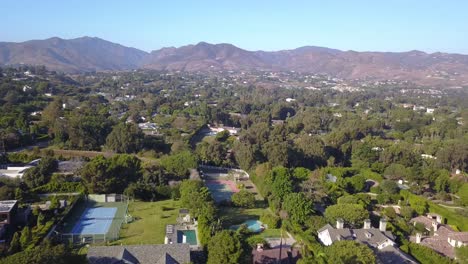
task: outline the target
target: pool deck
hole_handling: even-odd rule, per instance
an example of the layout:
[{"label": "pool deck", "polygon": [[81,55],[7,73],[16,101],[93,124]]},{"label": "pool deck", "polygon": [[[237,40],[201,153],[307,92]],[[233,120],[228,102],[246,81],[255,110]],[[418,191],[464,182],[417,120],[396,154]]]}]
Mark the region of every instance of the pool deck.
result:
[{"label": "pool deck", "polygon": [[198,226],[196,221],[194,224],[177,224],[167,225],[166,228],[166,238],[168,239],[168,243],[178,243],[178,231],[181,231],[194,230],[195,232],[196,237],[197,245],[190,245],[190,248],[194,250],[199,249],[201,245],[199,239],[198,229],[197,226]]}]

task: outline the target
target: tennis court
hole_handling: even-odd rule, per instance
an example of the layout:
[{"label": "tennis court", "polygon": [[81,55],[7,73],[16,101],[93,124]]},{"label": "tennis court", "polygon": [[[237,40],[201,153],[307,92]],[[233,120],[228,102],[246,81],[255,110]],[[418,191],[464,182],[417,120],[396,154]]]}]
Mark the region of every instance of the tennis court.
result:
[{"label": "tennis court", "polygon": [[204,182],[206,186],[210,191],[215,202],[230,201],[233,193],[239,192],[239,190],[234,182],[230,180],[208,180]]},{"label": "tennis court", "polygon": [[74,234],[106,234],[108,231],[117,212],[117,207],[110,207],[106,208],[102,207],[96,208],[87,208],[83,213],[81,217],[77,222],[70,233]]},{"label": "tennis court", "polygon": [[115,199],[108,199],[114,197],[110,195],[106,195],[105,199],[100,199],[104,201],[111,200],[113,202],[98,202],[92,199],[82,200],[76,204],[57,229],[56,235],[63,241],[73,244],[92,244],[115,240],[119,238],[120,231],[122,224],[128,220],[128,200],[122,200],[119,196],[119,201],[115,202]]}]

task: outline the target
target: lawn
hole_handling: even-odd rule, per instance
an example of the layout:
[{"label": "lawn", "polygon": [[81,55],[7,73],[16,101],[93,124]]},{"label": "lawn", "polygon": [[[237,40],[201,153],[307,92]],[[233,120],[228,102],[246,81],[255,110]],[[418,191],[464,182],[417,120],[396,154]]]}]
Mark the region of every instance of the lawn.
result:
[{"label": "lawn", "polygon": [[458,213],[452,209],[443,207],[438,205],[431,202],[429,202],[429,211],[432,212],[442,215],[443,217],[447,219],[447,224],[454,226],[456,226],[458,230],[464,231],[468,231],[468,218]]},{"label": "lawn", "polygon": [[129,203],[129,213],[135,220],[131,223],[123,225],[120,235],[120,239],[113,242],[112,244],[118,245],[122,244],[124,245],[137,244],[164,244],[165,228],[167,224],[175,224],[178,215],[179,203],[178,201],[168,200],[163,201],[153,202],[140,202],[138,201]]}]

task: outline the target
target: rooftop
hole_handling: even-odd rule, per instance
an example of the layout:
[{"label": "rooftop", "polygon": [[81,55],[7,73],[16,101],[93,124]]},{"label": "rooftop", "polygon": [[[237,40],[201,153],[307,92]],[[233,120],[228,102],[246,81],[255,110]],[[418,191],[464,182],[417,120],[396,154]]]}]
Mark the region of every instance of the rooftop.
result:
[{"label": "rooftop", "polygon": [[102,246],[90,247],[87,256],[87,258],[90,264],[108,264],[127,263],[150,264],[179,264],[190,263],[190,249],[188,244],[171,244],[169,245],[144,245],[122,246]]},{"label": "rooftop", "polygon": [[17,200],[3,200],[5,201],[0,201],[0,213],[4,213],[12,211],[11,210],[17,202]]}]

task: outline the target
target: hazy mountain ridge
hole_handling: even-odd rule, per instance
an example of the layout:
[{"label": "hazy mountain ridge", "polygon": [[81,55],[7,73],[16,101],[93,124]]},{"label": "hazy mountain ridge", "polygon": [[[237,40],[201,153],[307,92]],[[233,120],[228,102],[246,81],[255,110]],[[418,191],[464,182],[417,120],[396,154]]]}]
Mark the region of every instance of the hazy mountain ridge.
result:
[{"label": "hazy mountain ridge", "polygon": [[127,47],[97,38],[84,37],[67,40],[56,38],[52,38],[44,40],[35,40],[18,43],[0,42],[0,64],[5,65],[27,64],[44,65],[51,69],[68,72],[115,70],[125,70],[141,68],[164,70],[199,71],[224,70],[257,70],[288,71],[292,70],[302,72],[326,74],[347,79],[363,78],[376,79],[394,79],[409,80],[423,83],[446,82],[460,85],[468,83],[468,55],[442,53],[438,52],[431,54],[419,51],[399,52],[366,52],[344,51],[322,47],[306,46],[291,50],[284,50],[271,52],[263,51],[248,51],[237,47],[231,44],[211,44],[203,42],[193,45],[165,48],[148,53],[134,48]]},{"label": "hazy mountain ridge", "polygon": [[44,65],[50,69],[68,72],[95,71],[108,70],[121,70],[137,68],[148,53],[137,49],[127,47],[97,38],[85,37],[67,40],[53,37],[45,40],[34,40],[18,43],[4,42],[0,43],[0,64],[6,64],[10,65],[23,64]]}]

